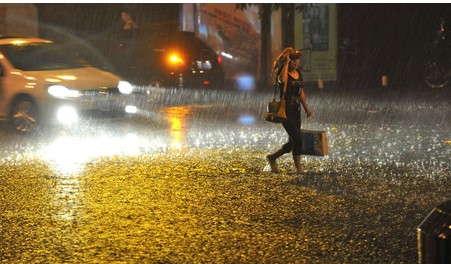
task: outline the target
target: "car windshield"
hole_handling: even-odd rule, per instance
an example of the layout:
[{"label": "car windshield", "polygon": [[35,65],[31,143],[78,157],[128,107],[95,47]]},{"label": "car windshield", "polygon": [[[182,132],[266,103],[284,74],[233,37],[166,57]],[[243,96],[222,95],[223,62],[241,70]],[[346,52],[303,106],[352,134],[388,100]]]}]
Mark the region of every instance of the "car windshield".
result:
[{"label": "car windshield", "polygon": [[3,53],[13,66],[17,69],[25,71],[33,71],[58,70],[80,68],[85,67],[85,65],[73,55],[64,50],[60,47],[52,43],[29,43],[22,45],[14,45],[12,44],[0,46],[0,52]]}]

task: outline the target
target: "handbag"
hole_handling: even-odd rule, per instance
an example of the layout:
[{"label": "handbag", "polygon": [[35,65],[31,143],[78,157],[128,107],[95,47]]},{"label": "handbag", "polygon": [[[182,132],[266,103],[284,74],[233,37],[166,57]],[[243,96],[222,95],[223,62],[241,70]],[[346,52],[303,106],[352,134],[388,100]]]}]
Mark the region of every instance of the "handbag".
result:
[{"label": "handbag", "polygon": [[274,91],[273,100],[268,103],[267,111],[264,118],[266,121],[274,123],[281,123],[287,120],[287,118],[285,108],[286,103],[285,98],[285,94],[287,85],[286,81],[284,84],[282,96],[280,100],[276,102],[277,92],[277,83],[276,83]]}]

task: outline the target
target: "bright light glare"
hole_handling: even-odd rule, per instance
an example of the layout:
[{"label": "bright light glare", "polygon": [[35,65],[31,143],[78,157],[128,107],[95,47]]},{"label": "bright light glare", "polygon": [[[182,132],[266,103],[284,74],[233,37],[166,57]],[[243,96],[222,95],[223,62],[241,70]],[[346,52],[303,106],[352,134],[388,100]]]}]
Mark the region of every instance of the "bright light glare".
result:
[{"label": "bright light glare", "polygon": [[11,44],[16,45],[22,45],[26,43],[28,43],[28,41],[22,40],[15,40],[11,42]]},{"label": "bright light glare", "polygon": [[73,173],[77,173],[82,170],[82,167],[85,161],[86,157],[79,152],[80,144],[75,138],[69,137],[62,137],[64,138],[59,138],[52,144],[46,147],[44,151],[44,156],[49,160],[54,161],[55,170],[64,174]]},{"label": "bright light glare", "polygon": [[233,59],[233,55],[230,54],[225,52],[221,52],[221,55],[226,58],[231,59]]},{"label": "bright light glare", "polygon": [[171,54],[169,57],[169,62],[172,64],[183,64],[184,62],[184,60],[177,54]]},{"label": "bright light glare", "polygon": [[244,125],[251,125],[255,123],[256,119],[254,115],[246,114],[241,114],[239,118],[239,122]]},{"label": "bright light glare", "polygon": [[125,111],[126,113],[130,113],[132,114],[137,113],[137,107],[132,105],[128,105],[125,107]]},{"label": "bright light glare", "polygon": [[77,79],[76,76],[70,75],[58,75],[57,77],[64,80],[75,80]]},{"label": "bright light glare", "polygon": [[68,106],[65,106],[58,109],[57,114],[57,118],[59,122],[68,125],[74,123],[78,120],[78,115],[76,109],[72,107]]},{"label": "bright light glare", "polygon": [[144,142],[145,138],[140,137],[134,133],[129,133],[122,136],[111,136],[79,137],[65,136],[57,138],[54,142],[46,147],[43,151],[42,156],[49,161],[53,163],[54,169],[60,173],[69,174],[79,173],[83,168],[84,164],[97,158],[108,156],[123,155],[140,155],[143,146],[152,146],[158,149],[166,148],[160,139],[156,138],[151,142]]},{"label": "bright light glare", "polygon": [[45,80],[46,82],[57,83],[61,83],[61,80],[60,79],[52,78],[46,78]]},{"label": "bright light glare", "polygon": [[248,75],[242,75],[244,76],[239,76],[237,81],[239,90],[245,91],[249,91],[254,89],[255,87],[255,80],[252,76]]},{"label": "bright light glare", "polygon": [[48,88],[48,93],[53,96],[60,98],[77,97],[79,96],[79,92],[75,90],[68,89],[67,87],[60,85],[53,85]]},{"label": "bright light glare", "polygon": [[123,94],[128,94],[132,93],[133,89],[133,87],[129,82],[125,81],[120,81],[118,85],[119,91]]}]

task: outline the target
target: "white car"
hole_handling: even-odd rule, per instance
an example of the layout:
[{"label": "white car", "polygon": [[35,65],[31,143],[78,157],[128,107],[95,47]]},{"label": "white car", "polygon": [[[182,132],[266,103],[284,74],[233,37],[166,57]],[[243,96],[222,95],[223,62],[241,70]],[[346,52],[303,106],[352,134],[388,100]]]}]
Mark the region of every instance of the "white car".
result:
[{"label": "white car", "polygon": [[116,75],[82,63],[76,56],[72,55],[60,45],[48,40],[37,38],[23,38],[0,36],[0,117],[8,119],[16,130],[20,132],[31,132],[44,123],[51,121],[70,123],[77,121],[80,113],[86,110],[113,111],[137,111],[132,104],[133,86]]}]

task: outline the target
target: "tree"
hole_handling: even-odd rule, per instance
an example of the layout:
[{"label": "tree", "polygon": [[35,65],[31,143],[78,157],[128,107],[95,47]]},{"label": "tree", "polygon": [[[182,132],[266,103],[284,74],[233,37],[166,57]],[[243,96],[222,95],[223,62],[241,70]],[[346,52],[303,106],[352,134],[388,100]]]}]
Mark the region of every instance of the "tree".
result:
[{"label": "tree", "polygon": [[261,3],[259,4],[236,4],[236,9],[245,10],[251,6],[258,6],[259,10],[259,15],[261,26],[261,48],[260,59],[261,65],[259,73],[260,77],[260,86],[264,87],[268,86],[268,78],[264,78],[271,72],[271,16],[272,12],[281,9],[282,13],[282,47],[294,47],[294,13],[303,11],[305,4],[283,3],[285,4],[271,4]]}]

